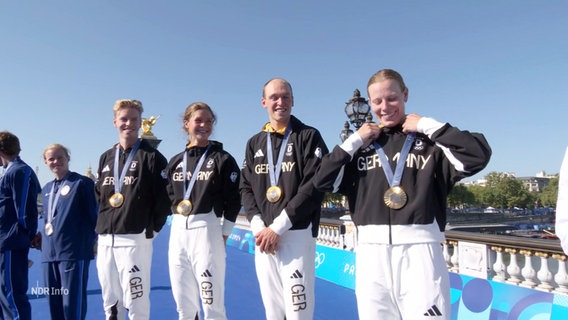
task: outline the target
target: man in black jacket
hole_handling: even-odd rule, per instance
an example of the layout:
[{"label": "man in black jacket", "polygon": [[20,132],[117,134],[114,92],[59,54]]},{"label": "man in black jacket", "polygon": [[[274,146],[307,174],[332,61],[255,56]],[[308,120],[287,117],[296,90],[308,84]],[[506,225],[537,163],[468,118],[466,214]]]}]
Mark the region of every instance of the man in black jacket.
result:
[{"label": "man in black jacket", "polygon": [[154,236],[163,226],[169,213],[169,200],[166,188],[167,181],[165,171],[167,159],[144,139],[138,139],[138,132],[141,126],[141,117],[143,110],[141,102],[136,100],[118,100],[114,107],[114,123],[119,135],[119,143],[101,155],[98,170],[98,178],[95,186],[98,199],[99,213],[95,230],[99,234],[98,243],[97,269],[102,291],[104,308],[107,319],[124,319],[124,313],[128,310],[129,319],[148,319],[150,308],[149,294],[150,290],[150,272],[152,256],[152,241]]},{"label": "man in black jacket", "polygon": [[266,83],[263,90],[262,105],[267,109],[270,121],[264,126],[261,132],[255,135],[248,141],[245,153],[245,163],[242,169],[241,188],[242,202],[256,240],[255,263],[262,297],[267,319],[312,319],[314,310],[315,257],[315,239],[318,229],[323,194],[314,188],[312,179],[323,155],[328,152],[319,131],[304,124],[292,115],[293,99],[292,88],[285,79],[275,78]]}]

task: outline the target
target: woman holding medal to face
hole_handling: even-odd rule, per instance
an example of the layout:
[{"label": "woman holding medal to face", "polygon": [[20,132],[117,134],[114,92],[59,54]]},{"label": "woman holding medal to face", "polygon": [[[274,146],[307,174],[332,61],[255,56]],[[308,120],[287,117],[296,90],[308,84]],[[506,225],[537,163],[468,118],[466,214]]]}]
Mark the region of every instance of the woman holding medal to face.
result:
[{"label": "woman holding medal to face", "polygon": [[322,191],[339,192],[347,196],[353,220],[358,229],[358,245],[356,251],[356,295],[360,319],[431,319],[433,315],[438,319],[450,319],[450,290],[449,277],[441,249],[446,221],[446,198],[455,183],[482,170],[488,164],[491,154],[491,149],[482,134],[459,130],[449,124],[415,114],[405,114],[405,106],[409,92],[400,74],[394,70],[384,69],[373,75],[369,80],[367,89],[372,111],[380,123],[368,122],[324,158],[314,180],[316,187]]},{"label": "woman holding medal to face", "polygon": [[230,234],[241,206],[239,188],[240,169],[232,156],[224,150],[222,144],[216,141],[209,140],[216,118],[210,107],[204,102],[196,102],[189,105],[184,112],[183,127],[188,134],[188,142],[182,152],[172,157],[167,166],[168,188],[173,213],[168,255],[171,285],[180,319],[198,319],[200,311],[200,298],[205,319],[226,319],[224,300],[225,262],[225,242]]},{"label": "woman holding medal to face", "polygon": [[95,227],[97,216],[97,206],[94,189],[94,181],[84,176],[69,170],[70,155],[67,148],[59,144],[52,144],[45,149],[43,156],[45,163],[54,174],[55,179],[47,183],[42,190],[42,202],[44,206],[45,218],[44,230],[41,243],[45,285],[51,293],[47,295],[51,319],[85,319],[87,308],[87,289],[89,265],[94,256],[93,248],[96,238]]}]

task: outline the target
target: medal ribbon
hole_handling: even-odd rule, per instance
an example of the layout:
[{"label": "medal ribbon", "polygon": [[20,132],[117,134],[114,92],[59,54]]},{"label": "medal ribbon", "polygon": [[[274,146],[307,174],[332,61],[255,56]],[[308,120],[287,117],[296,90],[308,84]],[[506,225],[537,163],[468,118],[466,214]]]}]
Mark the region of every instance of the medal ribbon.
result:
[{"label": "medal ribbon", "polygon": [[267,147],[268,167],[270,178],[271,186],[275,186],[278,184],[278,180],[282,166],[282,162],[290,132],[290,125],[286,129],[282,143],[279,152],[277,162],[275,167],[273,161],[273,156],[271,138],[270,132],[267,131]]},{"label": "medal ribbon", "polygon": [[120,144],[117,145],[116,148],[114,163],[114,186],[115,194],[120,193],[123,185],[126,174],[131,163],[140,145],[141,141],[142,140],[138,139],[131,151],[125,163],[119,178],[118,172],[119,162],[119,156]]},{"label": "medal ribbon", "polygon": [[[56,180],[52,185],[51,191],[49,196],[48,207],[48,213],[47,222],[50,223],[53,221],[55,210],[55,208],[58,202],[59,198],[61,194],[61,190],[64,186],[64,182],[61,182],[62,184],[61,188],[55,186],[59,184]],[[54,193],[55,195],[55,200],[54,197]]]},{"label": "medal ribbon", "polygon": [[400,154],[395,170],[394,175],[391,167],[389,162],[383,149],[377,142],[374,142],[374,146],[376,150],[378,155],[384,172],[391,188],[400,185],[402,177],[404,166],[412,144],[415,138],[415,134],[413,132],[408,134],[405,141]]},{"label": "medal ribbon", "polygon": [[190,195],[196,180],[197,176],[197,172],[199,172],[202,166],[204,161],[206,158],[211,145],[209,143],[207,147],[202,155],[193,172],[189,184],[186,189],[186,183],[187,172],[186,168],[187,164],[187,149],[184,153],[182,167],[182,171],[183,169],[182,175],[184,190],[184,200],[189,200]]}]

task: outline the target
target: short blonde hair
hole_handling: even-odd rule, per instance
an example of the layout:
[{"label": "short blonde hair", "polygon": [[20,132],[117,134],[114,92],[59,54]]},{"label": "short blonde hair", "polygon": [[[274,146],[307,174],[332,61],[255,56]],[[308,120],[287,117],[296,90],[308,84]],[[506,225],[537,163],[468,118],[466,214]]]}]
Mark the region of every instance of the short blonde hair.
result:
[{"label": "short blonde hair", "polygon": [[57,143],[53,144],[51,144],[46,147],[43,152],[43,156],[44,160],[48,160],[46,158],[46,154],[48,150],[56,149],[56,150],[58,149],[63,151],[68,161],[70,160],[70,153],[69,149],[62,145]]},{"label": "short blonde hair", "polygon": [[143,110],[142,102],[138,100],[123,99],[121,100],[117,100],[114,105],[113,109],[114,113],[114,116],[116,116],[117,112],[122,109],[132,108],[139,111],[141,116],[142,115],[144,108]]}]

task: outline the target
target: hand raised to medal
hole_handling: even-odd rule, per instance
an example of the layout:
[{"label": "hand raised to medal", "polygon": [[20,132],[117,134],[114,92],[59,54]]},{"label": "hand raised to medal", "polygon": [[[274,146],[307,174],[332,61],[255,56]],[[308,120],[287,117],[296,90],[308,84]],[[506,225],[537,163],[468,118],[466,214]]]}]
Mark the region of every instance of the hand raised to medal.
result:
[{"label": "hand raised to medal", "polygon": [[417,114],[407,114],[402,126],[403,127],[403,131],[404,133],[417,132],[417,127],[418,121],[423,117]]},{"label": "hand raised to medal", "polygon": [[361,138],[363,142],[364,147],[365,146],[371,143],[376,140],[379,136],[382,130],[382,129],[377,123],[373,122],[365,122],[358,130],[357,132]]}]

